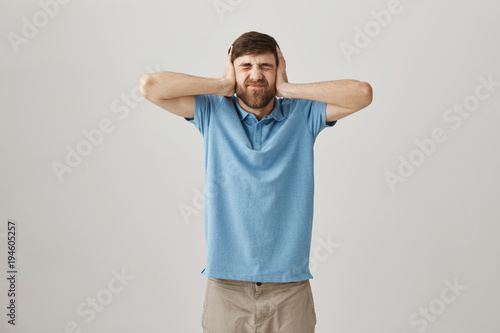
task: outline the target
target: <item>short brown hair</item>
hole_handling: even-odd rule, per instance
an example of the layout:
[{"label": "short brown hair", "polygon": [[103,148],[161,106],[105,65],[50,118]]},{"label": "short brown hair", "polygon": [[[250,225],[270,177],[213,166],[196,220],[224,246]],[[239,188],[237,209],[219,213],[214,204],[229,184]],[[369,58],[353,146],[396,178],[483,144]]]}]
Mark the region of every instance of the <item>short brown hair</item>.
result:
[{"label": "short brown hair", "polygon": [[[270,52],[274,54],[276,61],[276,65],[278,65],[278,57],[276,49],[276,46],[280,47],[274,38],[266,34],[260,33],[255,31],[251,31],[243,34],[235,40],[232,44],[233,48],[231,56],[231,61],[233,64],[235,59],[241,56],[249,54],[254,55]],[[230,48],[228,52],[229,55]]]}]

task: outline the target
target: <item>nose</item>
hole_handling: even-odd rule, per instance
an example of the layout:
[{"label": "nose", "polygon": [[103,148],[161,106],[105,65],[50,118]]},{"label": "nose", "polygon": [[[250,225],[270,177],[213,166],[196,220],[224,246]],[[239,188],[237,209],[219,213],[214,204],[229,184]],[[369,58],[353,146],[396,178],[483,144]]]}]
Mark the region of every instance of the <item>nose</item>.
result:
[{"label": "nose", "polygon": [[262,73],[261,69],[257,66],[253,66],[250,72],[250,80],[254,81],[258,81],[262,79]]}]

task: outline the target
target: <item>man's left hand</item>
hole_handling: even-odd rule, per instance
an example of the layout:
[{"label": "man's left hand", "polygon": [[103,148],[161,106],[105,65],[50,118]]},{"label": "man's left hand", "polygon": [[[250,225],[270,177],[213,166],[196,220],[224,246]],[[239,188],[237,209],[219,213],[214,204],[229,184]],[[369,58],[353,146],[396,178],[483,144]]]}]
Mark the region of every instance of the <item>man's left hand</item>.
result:
[{"label": "man's left hand", "polygon": [[283,55],[281,51],[277,45],[276,47],[278,58],[278,64],[276,78],[276,96],[279,97],[285,97],[284,94],[284,89],[285,87],[288,83],[288,81],[286,73],[286,63]]}]

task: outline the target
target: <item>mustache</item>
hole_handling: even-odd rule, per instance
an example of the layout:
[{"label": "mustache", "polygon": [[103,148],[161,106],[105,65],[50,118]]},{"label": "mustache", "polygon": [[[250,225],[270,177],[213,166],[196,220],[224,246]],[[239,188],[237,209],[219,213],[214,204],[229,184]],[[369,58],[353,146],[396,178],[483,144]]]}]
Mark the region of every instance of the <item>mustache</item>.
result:
[{"label": "mustache", "polygon": [[267,81],[263,80],[259,80],[261,81],[249,81],[245,82],[245,85],[262,85],[266,86],[268,85]]}]

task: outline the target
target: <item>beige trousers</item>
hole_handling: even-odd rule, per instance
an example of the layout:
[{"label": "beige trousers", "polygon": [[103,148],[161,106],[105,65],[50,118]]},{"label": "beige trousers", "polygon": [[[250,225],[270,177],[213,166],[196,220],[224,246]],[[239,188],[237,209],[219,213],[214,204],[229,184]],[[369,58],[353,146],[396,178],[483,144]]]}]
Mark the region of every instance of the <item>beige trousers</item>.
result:
[{"label": "beige trousers", "polygon": [[207,278],[206,290],[201,321],[204,333],[313,333],[316,325],[316,316],[312,292],[309,280],[283,283],[256,282],[210,278]]}]

